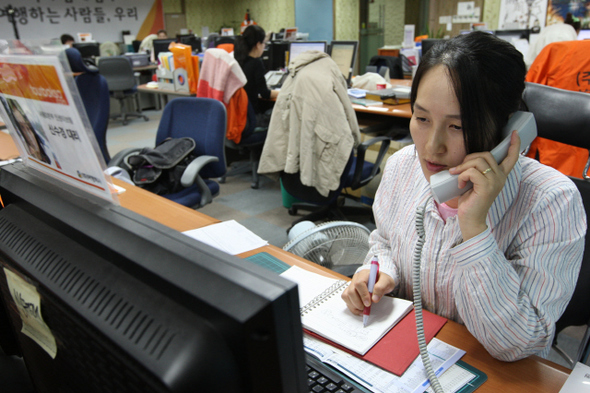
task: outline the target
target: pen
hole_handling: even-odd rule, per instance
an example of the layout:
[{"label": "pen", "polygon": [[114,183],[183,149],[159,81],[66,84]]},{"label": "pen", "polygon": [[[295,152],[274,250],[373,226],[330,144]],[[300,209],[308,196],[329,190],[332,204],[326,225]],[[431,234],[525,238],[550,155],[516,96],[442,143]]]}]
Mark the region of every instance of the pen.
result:
[{"label": "pen", "polygon": [[[368,284],[368,290],[371,297],[373,292],[374,287],[377,277],[379,269],[379,265],[378,262],[377,257],[373,257],[371,264],[369,279]],[[363,327],[366,327],[367,325],[370,314],[371,306],[369,306],[364,308],[363,315]]]}]

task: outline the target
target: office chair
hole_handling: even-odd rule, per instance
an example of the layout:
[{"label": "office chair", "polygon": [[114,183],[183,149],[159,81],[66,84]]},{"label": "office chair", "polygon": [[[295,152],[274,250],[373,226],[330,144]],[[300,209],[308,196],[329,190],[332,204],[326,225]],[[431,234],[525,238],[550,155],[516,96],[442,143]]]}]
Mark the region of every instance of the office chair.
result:
[{"label": "office chair", "polygon": [[[296,215],[299,209],[311,211],[312,212],[292,222],[291,227],[302,221],[316,221],[325,219],[348,220],[347,215],[358,215],[363,214],[372,216],[372,211],[370,207],[344,206],[344,196],[351,197],[353,196],[342,194],[342,190],[346,188],[356,190],[368,184],[380,171],[380,166],[388,150],[391,139],[382,135],[363,142],[357,147],[356,156],[353,150],[341,176],[338,188],[330,192],[326,197],[321,195],[316,189],[302,184],[299,173],[290,174],[282,171],[280,176],[284,190],[289,194],[302,202],[293,203],[289,209],[289,215]],[[381,144],[375,163],[365,160],[365,155],[368,147],[377,143]]]},{"label": "office chair", "polygon": [[214,38],[214,47],[217,48],[223,49],[230,53],[234,51],[234,46],[235,38],[232,36],[219,36]]},{"label": "office chair", "polygon": [[[223,176],[226,171],[226,163],[224,149],[224,143],[226,128],[226,109],[222,103],[214,99],[193,97],[183,97],[172,100],[165,106],[156,135],[156,146],[168,138],[175,138],[190,137],[197,143],[193,153],[197,158],[191,162],[182,175],[181,182],[185,188],[179,192],[162,196],[185,206],[198,208],[210,203],[213,197],[219,193],[219,183],[209,179]],[[127,157],[142,149],[125,149],[117,154],[108,166],[118,166],[128,170],[129,166],[126,162]]]},{"label": "office chair", "polygon": [[[139,101],[139,97],[137,89],[137,84],[133,69],[132,64],[129,58],[125,56],[113,56],[100,59],[98,66],[100,74],[104,76],[107,82],[111,96],[119,101],[121,108],[121,113],[111,115],[112,120],[121,117],[123,125],[128,125],[128,117],[140,117],[147,121],[150,119],[141,113],[141,107]],[[138,111],[126,111],[125,101],[130,98],[133,98]]]},{"label": "office chair", "polygon": [[[251,187],[256,190],[259,186],[259,176],[257,172],[259,157],[266,138],[267,127],[256,127],[256,116],[254,108],[248,101],[247,95],[243,88],[247,80],[241,68],[235,59],[225,51],[214,48],[206,51],[201,67],[199,85],[197,95],[201,97],[219,98],[219,91],[223,91],[224,103],[228,109],[228,131],[225,146],[229,149],[248,154],[250,159],[246,162],[234,162],[228,173],[219,179],[220,183],[224,183],[227,177],[252,171],[252,182]],[[222,63],[230,66],[220,67]]]},{"label": "office chair", "polygon": [[[534,83],[526,82],[523,99],[529,111],[533,113],[537,122],[538,136],[586,149],[590,148],[590,94],[569,91]],[[556,323],[556,330],[553,348],[573,367],[578,361],[585,362],[588,357],[590,342],[590,298],[590,233],[586,233],[585,248],[579,275],[575,290],[569,303],[561,317]],[[558,334],[565,328],[569,326],[582,326],[586,325],[586,330],[575,359],[570,358],[557,344]],[[590,211],[590,178],[586,174],[590,163],[590,159],[584,170],[584,180],[571,177],[581,194],[587,216]]]},{"label": "office chair", "polygon": [[106,79],[101,75],[96,67],[85,64],[79,51],[74,48],[67,48],[66,53],[72,72],[81,74],[75,77],[75,81],[89,120],[106,163],[110,162],[110,156],[107,148],[106,137],[109,119],[110,105],[110,97],[109,90]]},{"label": "office chair", "polygon": [[[219,179],[220,183],[225,183],[227,177],[251,172],[252,176],[251,189],[259,189],[260,178],[257,172],[260,156],[268,131],[268,127],[254,127],[254,130],[246,136],[243,136],[239,143],[226,139],[225,144],[226,148],[237,151],[242,155],[244,154],[248,156],[248,160],[244,161],[238,161],[231,163],[230,168],[226,174]],[[252,104],[248,103],[248,117],[246,129],[250,129],[256,122],[256,115]]]},{"label": "office chair", "polygon": [[402,79],[404,78],[401,59],[399,57],[389,56],[384,56],[376,55],[371,58],[367,67],[371,66],[376,68],[367,69],[366,72],[375,72],[380,73],[381,76],[385,77],[385,68],[389,69],[389,75],[390,79]]},{"label": "office chair", "polygon": [[[535,83],[527,82],[523,95],[523,99],[529,111],[535,115],[539,137],[585,149],[590,149],[590,133],[586,131],[590,129],[590,94],[571,91]],[[585,166],[583,176],[584,180],[590,180],[587,174],[590,164],[590,158]]]}]

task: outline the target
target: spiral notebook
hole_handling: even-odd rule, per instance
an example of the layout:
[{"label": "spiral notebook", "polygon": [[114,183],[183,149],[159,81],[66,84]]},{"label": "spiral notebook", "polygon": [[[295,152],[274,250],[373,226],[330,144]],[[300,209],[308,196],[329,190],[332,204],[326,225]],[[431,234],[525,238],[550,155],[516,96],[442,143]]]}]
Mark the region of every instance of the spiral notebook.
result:
[{"label": "spiral notebook", "polygon": [[297,283],[299,290],[301,316],[303,327],[310,331],[326,338],[333,342],[361,355],[366,353],[399,321],[412,309],[412,302],[403,299],[388,297],[383,297],[380,302],[372,305],[370,318],[367,326],[363,327],[362,316],[356,316],[350,312],[341,298],[341,294],[350,282],[329,278],[294,266],[280,275]]}]

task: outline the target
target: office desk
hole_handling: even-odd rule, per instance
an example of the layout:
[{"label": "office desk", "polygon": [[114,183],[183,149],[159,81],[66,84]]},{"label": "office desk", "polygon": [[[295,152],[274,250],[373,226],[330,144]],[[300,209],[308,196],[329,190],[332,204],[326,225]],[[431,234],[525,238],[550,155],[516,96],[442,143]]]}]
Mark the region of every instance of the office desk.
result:
[{"label": "office desk", "polygon": [[[436,337],[467,352],[462,360],[487,374],[488,380],[478,389],[476,393],[508,392],[520,393],[524,392],[557,393],[563,385],[569,374],[570,370],[546,360],[534,356],[515,362],[507,363],[492,358],[483,347],[468,331],[465,327],[449,320]],[[219,221],[191,209],[186,208],[175,203],[118,180],[114,179],[114,183],[127,189],[120,197],[121,205],[143,215],[180,231],[202,227]],[[327,276],[346,278],[329,270],[287,252],[277,247],[270,245],[241,254],[238,257],[246,257],[264,251],[290,264],[299,266]],[[153,208],[157,205],[158,209]]]},{"label": "office desk", "polygon": [[8,160],[19,157],[20,155],[16,146],[13,141],[11,136],[6,132],[0,130],[0,161]]},{"label": "office desk", "polygon": [[[178,96],[185,97],[193,97],[196,95],[189,92],[172,90],[157,88],[151,88],[147,87],[147,84],[142,84],[137,86],[138,91],[142,93],[146,93],[153,94],[157,95],[159,99],[157,100],[158,104],[156,109],[158,110],[167,104],[168,100],[168,95]],[[163,101],[163,106],[160,100],[160,97]]]}]

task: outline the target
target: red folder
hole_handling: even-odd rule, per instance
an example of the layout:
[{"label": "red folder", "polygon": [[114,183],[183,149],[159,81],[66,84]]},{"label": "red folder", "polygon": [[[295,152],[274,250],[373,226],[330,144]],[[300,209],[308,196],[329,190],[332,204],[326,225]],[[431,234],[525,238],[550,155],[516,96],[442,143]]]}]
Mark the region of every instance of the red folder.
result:
[{"label": "red folder", "polygon": [[[419,354],[419,349],[417,337],[415,317],[415,311],[412,310],[363,356],[337,344],[317,334],[304,329],[306,333],[348,353],[378,366],[399,376],[401,376],[416,358]],[[431,340],[446,323],[447,319],[427,311],[423,310],[424,331],[427,344]]]}]

